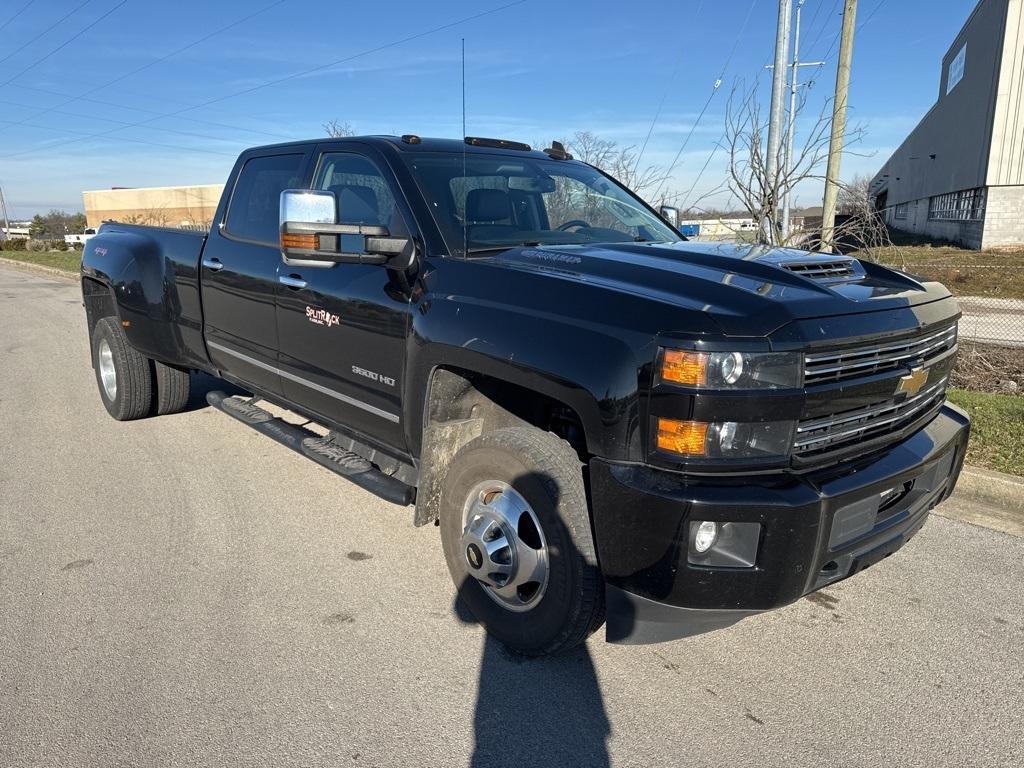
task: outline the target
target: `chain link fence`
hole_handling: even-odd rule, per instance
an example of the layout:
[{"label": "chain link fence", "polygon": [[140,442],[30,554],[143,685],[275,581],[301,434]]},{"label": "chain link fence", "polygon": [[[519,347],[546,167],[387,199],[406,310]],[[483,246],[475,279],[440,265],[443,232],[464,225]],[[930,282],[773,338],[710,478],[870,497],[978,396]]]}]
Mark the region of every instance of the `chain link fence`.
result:
[{"label": "chain link fence", "polygon": [[963,313],[960,323],[960,340],[1014,347],[1024,347],[1024,258],[1019,265],[983,263],[926,263],[901,261],[898,257],[877,259],[878,263],[943,283],[957,298]]},{"label": "chain link fence", "polygon": [[1024,393],[1024,254],[972,254],[979,262],[974,264],[962,251],[953,258],[928,259],[913,253],[902,255],[898,246],[881,258],[872,259],[882,264],[943,283],[956,297],[962,312],[959,327],[960,357],[953,379],[953,386],[991,392]]}]

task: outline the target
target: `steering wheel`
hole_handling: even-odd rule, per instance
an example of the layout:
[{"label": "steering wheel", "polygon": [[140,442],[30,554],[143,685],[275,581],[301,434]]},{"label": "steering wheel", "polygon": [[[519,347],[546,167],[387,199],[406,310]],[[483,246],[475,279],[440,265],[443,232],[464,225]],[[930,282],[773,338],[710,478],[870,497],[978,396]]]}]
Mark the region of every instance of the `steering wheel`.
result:
[{"label": "steering wheel", "polygon": [[560,231],[567,231],[571,228],[575,227],[586,228],[591,228],[591,225],[587,222],[579,219],[575,219],[563,223],[556,228]]}]

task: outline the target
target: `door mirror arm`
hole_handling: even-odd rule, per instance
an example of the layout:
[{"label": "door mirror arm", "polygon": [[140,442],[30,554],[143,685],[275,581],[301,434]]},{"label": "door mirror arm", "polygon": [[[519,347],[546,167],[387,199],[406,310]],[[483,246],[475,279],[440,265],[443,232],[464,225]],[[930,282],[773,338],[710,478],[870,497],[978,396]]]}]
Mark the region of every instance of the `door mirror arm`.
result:
[{"label": "door mirror arm", "polygon": [[385,265],[392,269],[407,270],[415,262],[416,252],[414,241],[410,238],[392,237],[387,227],[375,225],[334,223],[336,202],[333,192],[298,190],[285,190],[281,195],[280,243],[282,256],[286,263],[330,266],[336,263],[355,263]]}]

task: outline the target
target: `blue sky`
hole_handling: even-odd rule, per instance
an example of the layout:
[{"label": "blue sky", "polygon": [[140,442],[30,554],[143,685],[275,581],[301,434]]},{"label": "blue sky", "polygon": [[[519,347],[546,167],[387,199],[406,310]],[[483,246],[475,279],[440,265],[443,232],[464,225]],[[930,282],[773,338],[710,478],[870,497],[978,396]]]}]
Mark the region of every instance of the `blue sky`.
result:
[{"label": "blue sky", "polygon": [[[752,83],[771,56],[777,8],[776,0],[676,0],[627,4],[617,0],[528,0],[489,14],[511,0],[363,3],[334,0],[178,0],[174,3],[125,0],[0,0],[0,177],[12,216],[21,217],[53,207],[80,210],[82,189],[222,182],[239,150],[251,145],[322,135],[321,125],[330,118],[348,122],[359,132],[458,136],[461,130],[460,39],[466,38],[467,133],[540,142],[586,130],[627,145],[641,145],[663,96],[664,104],[643,161],[667,166],[693,131],[674,174],[673,187],[688,190],[721,135],[725,104],[735,77]],[[942,55],[974,6],[973,0],[861,0],[850,99],[850,120],[867,128],[866,138],[844,162],[843,176],[875,171],[935,101]],[[807,113],[816,113],[832,87],[842,0],[805,0],[802,60],[816,60],[831,52],[830,61],[816,73]],[[725,176],[720,152],[697,183],[695,196],[716,187]],[[254,17],[162,61],[157,60],[253,13]],[[701,120],[695,121],[728,59],[724,81]],[[798,191],[799,204],[818,205],[819,190],[810,185]],[[263,84],[346,58],[350,59],[267,87]],[[705,204],[727,204],[726,194],[704,198]],[[757,80],[767,100],[769,76]]]}]

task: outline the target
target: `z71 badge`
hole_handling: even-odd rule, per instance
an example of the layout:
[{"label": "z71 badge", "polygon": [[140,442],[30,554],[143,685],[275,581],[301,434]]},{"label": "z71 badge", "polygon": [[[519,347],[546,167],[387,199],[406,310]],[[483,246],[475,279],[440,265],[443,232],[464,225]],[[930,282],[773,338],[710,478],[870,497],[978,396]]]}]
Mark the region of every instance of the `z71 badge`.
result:
[{"label": "z71 badge", "polygon": [[340,325],[340,319],[339,315],[331,313],[321,308],[317,308],[306,306],[305,309],[307,319],[311,322],[320,325],[329,327],[333,325]]}]

